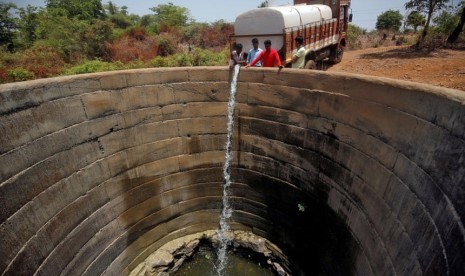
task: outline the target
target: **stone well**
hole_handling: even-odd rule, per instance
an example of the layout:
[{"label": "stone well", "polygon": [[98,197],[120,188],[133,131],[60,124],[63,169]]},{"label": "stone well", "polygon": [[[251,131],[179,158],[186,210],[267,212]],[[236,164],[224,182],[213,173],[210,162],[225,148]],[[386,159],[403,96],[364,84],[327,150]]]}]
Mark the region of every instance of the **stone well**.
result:
[{"label": "stone well", "polygon": [[[232,175],[233,229],[249,231],[273,242],[292,260],[296,274],[357,275],[465,275],[465,92],[394,80],[353,75],[286,69],[279,73],[274,69],[249,69],[240,71],[235,116]],[[0,86],[0,271],[2,275],[126,275],[156,250],[171,240],[191,234],[217,228],[221,203],[227,102],[229,97],[229,70],[225,67],[132,70],[46,79]]]}]

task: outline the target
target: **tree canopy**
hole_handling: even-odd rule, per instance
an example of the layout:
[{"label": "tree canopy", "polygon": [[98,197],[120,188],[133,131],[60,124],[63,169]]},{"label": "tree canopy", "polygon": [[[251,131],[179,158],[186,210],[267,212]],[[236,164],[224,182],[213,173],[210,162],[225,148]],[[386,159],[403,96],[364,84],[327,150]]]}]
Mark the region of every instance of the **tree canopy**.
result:
[{"label": "tree canopy", "polygon": [[13,40],[15,36],[15,29],[17,28],[17,24],[15,19],[9,11],[17,7],[13,3],[9,3],[5,4],[0,2],[0,46],[4,46],[9,49],[13,49]]},{"label": "tree canopy", "polygon": [[155,7],[149,9],[155,13],[155,21],[159,26],[176,27],[186,26],[191,19],[188,9],[183,7],[173,5],[171,2],[167,4],[161,4]]},{"label": "tree canopy", "polygon": [[449,36],[447,40],[448,43],[452,43],[456,42],[460,34],[460,33],[464,31],[465,21],[465,1],[461,1],[458,5],[458,10],[459,10],[458,14],[460,14],[459,19],[457,25],[453,31]]},{"label": "tree canopy", "polygon": [[258,7],[259,8],[268,7],[269,6],[269,2],[270,1],[266,0],[265,1],[261,3]]},{"label": "tree canopy", "polygon": [[47,9],[61,9],[65,11],[70,19],[75,17],[81,20],[103,19],[105,15],[104,9],[101,0],[45,0]]},{"label": "tree canopy", "polygon": [[403,17],[400,11],[388,10],[378,16],[376,24],[376,29],[381,30],[390,30],[399,31],[402,24]]},{"label": "tree canopy", "polygon": [[415,32],[417,32],[419,26],[424,26],[426,21],[425,17],[418,11],[412,11],[408,16],[406,21],[406,25],[411,26],[413,27]]},{"label": "tree canopy", "polygon": [[427,14],[425,25],[422,34],[419,39],[417,44],[417,48],[421,48],[428,33],[428,29],[434,13],[444,8],[449,1],[450,0],[410,0],[405,4],[405,8],[409,10],[414,10],[423,13]]},{"label": "tree canopy", "polygon": [[449,0],[408,0],[405,5],[406,9],[412,9],[420,12],[427,13],[433,11],[433,12],[441,9],[445,7]]}]

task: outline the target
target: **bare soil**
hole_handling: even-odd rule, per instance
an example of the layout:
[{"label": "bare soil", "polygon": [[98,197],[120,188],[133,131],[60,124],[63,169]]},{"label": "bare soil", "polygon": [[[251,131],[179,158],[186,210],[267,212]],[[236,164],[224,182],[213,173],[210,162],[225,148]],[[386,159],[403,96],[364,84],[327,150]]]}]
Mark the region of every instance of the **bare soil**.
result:
[{"label": "bare soil", "polygon": [[327,71],[344,72],[385,77],[410,81],[457,89],[465,91],[465,49],[456,50],[448,49],[440,49],[429,52],[418,52],[407,46],[391,46],[387,47],[371,48],[361,50],[345,51],[342,62],[327,68]]}]

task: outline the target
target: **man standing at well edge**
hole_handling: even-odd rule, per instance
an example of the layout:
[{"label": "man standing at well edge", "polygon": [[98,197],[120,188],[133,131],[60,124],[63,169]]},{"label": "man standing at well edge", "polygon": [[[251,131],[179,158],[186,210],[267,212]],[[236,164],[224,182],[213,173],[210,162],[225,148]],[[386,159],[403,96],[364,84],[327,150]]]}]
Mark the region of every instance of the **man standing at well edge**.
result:
[{"label": "man standing at well edge", "polygon": [[[258,47],[259,43],[257,38],[253,38],[252,41],[253,48],[251,49],[250,50],[247,57],[247,64],[249,64],[263,51],[262,49]],[[261,67],[262,66],[261,61],[259,61],[253,66],[257,67]]]},{"label": "man standing at well edge", "polygon": [[259,61],[261,60],[263,68],[264,67],[273,67],[276,65],[278,65],[280,69],[283,68],[279,55],[277,51],[271,47],[271,41],[269,40],[264,40],[265,50],[261,51],[260,53],[250,64],[246,65],[246,68],[253,66]]},{"label": "man standing at well edge", "polygon": [[295,38],[295,39],[297,46],[297,50],[293,57],[291,61],[292,65],[292,68],[300,68],[298,69],[304,68],[305,62],[305,47],[303,47],[303,38],[300,36],[299,36]]}]

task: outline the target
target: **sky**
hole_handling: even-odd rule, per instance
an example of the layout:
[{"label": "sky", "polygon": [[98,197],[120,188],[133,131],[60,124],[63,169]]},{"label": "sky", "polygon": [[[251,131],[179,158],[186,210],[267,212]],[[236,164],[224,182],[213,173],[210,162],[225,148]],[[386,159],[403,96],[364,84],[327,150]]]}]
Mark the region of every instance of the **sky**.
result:
[{"label": "sky", "polygon": [[[219,20],[223,20],[227,22],[234,22],[236,17],[241,13],[257,7],[265,0],[170,0],[166,1],[152,0],[111,0],[119,7],[124,6],[128,6],[128,12],[140,15],[151,14],[150,8],[155,7],[161,4],[166,4],[170,2],[177,6],[185,7],[190,11],[190,15],[195,21],[211,23]],[[353,16],[353,21],[352,23],[364,29],[371,30],[375,29],[375,26],[378,15],[388,10],[399,10],[401,14],[405,15],[404,5],[407,0],[353,0],[351,5]],[[12,2],[20,7],[24,7],[30,4],[33,6],[44,6],[45,0],[0,0],[0,2]],[[292,4],[294,0],[271,0],[273,5],[281,5]],[[106,4],[108,0],[102,0],[102,3]]]}]

